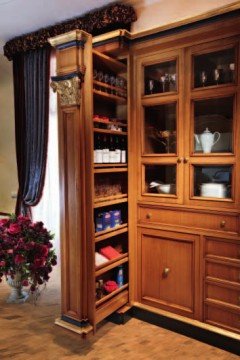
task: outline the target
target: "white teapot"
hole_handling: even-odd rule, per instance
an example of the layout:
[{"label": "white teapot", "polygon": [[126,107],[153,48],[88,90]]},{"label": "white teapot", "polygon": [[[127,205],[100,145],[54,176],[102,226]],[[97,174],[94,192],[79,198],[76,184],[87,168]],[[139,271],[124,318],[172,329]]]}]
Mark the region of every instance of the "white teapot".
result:
[{"label": "white teapot", "polygon": [[[194,134],[196,140],[198,144],[201,144],[203,151],[203,153],[210,153],[213,146],[215,144],[218,142],[221,136],[219,132],[217,132],[211,133],[206,127],[206,130],[200,135],[198,135]],[[217,135],[217,138],[214,142],[215,135]]]}]

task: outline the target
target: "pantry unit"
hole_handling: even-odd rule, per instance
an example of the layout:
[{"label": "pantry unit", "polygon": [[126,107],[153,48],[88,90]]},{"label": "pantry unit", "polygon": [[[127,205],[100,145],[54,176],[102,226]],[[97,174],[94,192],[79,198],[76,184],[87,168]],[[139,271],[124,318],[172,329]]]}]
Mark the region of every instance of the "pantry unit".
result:
[{"label": "pantry unit", "polygon": [[53,78],[53,86],[59,93],[59,120],[61,196],[62,276],[62,318],[57,320],[58,324],[84,334],[96,329],[97,324],[115,311],[122,313],[132,307],[146,310],[232,337],[239,338],[240,326],[240,245],[239,229],[240,195],[239,187],[240,175],[240,118],[240,72],[239,68],[240,44],[239,14],[235,13],[230,15],[169,32],[151,32],[138,36],[122,30],[93,38],[80,29],[49,40],[57,50],[57,77]]}]

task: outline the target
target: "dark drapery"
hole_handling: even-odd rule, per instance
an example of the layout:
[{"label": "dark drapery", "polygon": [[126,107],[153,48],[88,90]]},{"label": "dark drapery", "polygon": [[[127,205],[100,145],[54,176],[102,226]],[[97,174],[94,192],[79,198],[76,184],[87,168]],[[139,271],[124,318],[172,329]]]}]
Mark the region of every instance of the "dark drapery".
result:
[{"label": "dark drapery", "polygon": [[46,164],[48,136],[49,87],[50,55],[51,50],[49,46],[32,51],[17,54],[13,59],[15,110],[15,122],[16,144],[17,163],[19,187],[16,209],[16,214],[31,214],[31,207],[37,204],[41,198],[44,183]]}]

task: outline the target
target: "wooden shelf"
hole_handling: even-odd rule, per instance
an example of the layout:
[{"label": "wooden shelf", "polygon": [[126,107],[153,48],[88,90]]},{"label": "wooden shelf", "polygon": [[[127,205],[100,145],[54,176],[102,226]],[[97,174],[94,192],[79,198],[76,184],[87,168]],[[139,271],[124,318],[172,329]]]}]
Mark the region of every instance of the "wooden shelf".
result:
[{"label": "wooden shelf", "polygon": [[100,198],[105,200],[100,201],[96,201],[94,205],[94,208],[104,207],[105,206],[109,206],[117,204],[124,203],[128,201],[128,198],[126,194],[125,193],[125,197],[117,198],[116,196],[114,197],[110,197],[102,198]]},{"label": "wooden shelf", "polygon": [[111,260],[108,262],[97,267],[96,268],[95,275],[96,277],[100,276],[105,273],[123,264],[128,262],[129,258],[128,257],[128,253],[126,253],[124,254],[119,256],[118,258]]},{"label": "wooden shelf", "polygon": [[[112,90],[117,93],[111,94],[110,95],[113,95],[125,98],[127,97],[127,91],[124,89],[120,87],[115,86],[107,84],[107,83],[95,80],[93,80],[93,85],[97,85],[93,87],[97,90],[96,87],[98,87],[101,89],[98,91],[102,91],[107,93],[108,95],[108,90]],[[103,91],[102,89],[103,87]]]},{"label": "wooden shelf", "polygon": [[95,169],[100,168],[109,168],[126,167],[127,165],[127,163],[112,163],[96,164],[95,162],[94,167]]},{"label": "wooden shelf", "polygon": [[103,129],[97,128],[92,129],[95,131],[93,132],[100,133],[108,134],[119,135],[125,135],[126,137],[127,133],[128,132],[119,131],[115,130]]},{"label": "wooden shelf", "polygon": [[98,123],[108,125],[117,125],[127,127],[127,123],[124,123],[120,121],[107,121],[99,119],[93,119],[93,120],[94,123]]},{"label": "wooden shelf", "polygon": [[98,323],[118,309],[127,304],[129,300],[129,294],[128,290],[123,290],[111,298],[107,301],[103,302],[96,310],[96,323]]},{"label": "wooden shelf", "polygon": [[95,233],[95,242],[97,242],[113,237],[127,232],[128,230],[128,224],[126,223],[121,225],[114,227],[116,228],[112,228],[98,232]]},{"label": "wooden shelf", "polygon": [[116,290],[111,293],[110,293],[97,301],[96,302],[96,307],[97,307],[103,303],[109,300],[124,290],[128,288],[129,284],[127,284],[129,283],[125,284]]},{"label": "wooden shelf", "polygon": [[126,167],[122,167],[117,168],[104,168],[96,169],[95,168],[94,173],[98,174],[96,173],[116,173],[127,172],[128,170],[128,168]]},{"label": "wooden shelf", "polygon": [[105,93],[105,92],[94,89],[93,88],[93,93],[95,96],[95,97],[105,101],[114,102],[120,104],[125,104],[127,103],[127,99],[126,98],[111,94]]},{"label": "wooden shelf", "polygon": [[105,68],[115,73],[122,73],[127,71],[127,66],[123,63],[105,54],[99,52],[93,49],[92,51],[93,55],[94,65],[97,67],[101,67],[102,70],[103,66],[104,64],[105,66]]}]

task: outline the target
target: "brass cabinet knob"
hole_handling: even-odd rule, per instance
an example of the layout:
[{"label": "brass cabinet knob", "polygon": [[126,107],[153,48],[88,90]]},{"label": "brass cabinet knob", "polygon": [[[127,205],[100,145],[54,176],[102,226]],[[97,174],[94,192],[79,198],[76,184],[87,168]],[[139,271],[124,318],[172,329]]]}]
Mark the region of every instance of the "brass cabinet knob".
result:
[{"label": "brass cabinet knob", "polygon": [[224,220],[220,222],[220,227],[223,228],[224,228],[226,224],[226,220],[225,222]]},{"label": "brass cabinet knob", "polygon": [[177,159],[177,163],[179,164],[182,163],[183,159],[184,158],[180,157]]},{"label": "brass cabinet knob", "polygon": [[146,216],[147,219],[151,219],[152,215],[151,213],[147,213]]},{"label": "brass cabinet knob", "polygon": [[163,271],[163,276],[166,277],[167,277],[170,271],[170,268],[166,267],[165,267]]},{"label": "brass cabinet knob", "polygon": [[189,162],[189,158],[187,156],[186,158],[185,156],[184,161],[185,164]]}]

